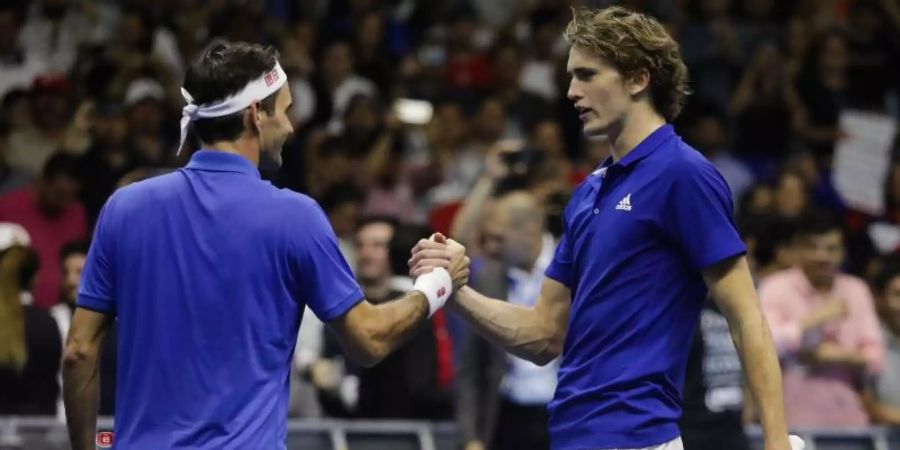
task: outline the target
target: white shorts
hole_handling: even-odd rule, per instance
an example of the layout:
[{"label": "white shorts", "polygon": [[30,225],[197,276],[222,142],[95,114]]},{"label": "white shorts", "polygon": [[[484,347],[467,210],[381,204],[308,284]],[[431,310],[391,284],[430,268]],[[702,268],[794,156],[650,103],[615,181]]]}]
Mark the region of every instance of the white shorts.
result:
[{"label": "white shorts", "polygon": [[613,449],[616,450],[684,450],[684,446],[680,437],[666,443],[654,446],[637,449]]}]

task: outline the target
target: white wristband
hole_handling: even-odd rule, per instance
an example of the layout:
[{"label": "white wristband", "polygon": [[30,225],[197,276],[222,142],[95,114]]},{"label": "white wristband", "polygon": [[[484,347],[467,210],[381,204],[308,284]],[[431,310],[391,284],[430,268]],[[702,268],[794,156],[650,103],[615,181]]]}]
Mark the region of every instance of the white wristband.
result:
[{"label": "white wristband", "polygon": [[422,292],[427,298],[429,305],[429,310],[428,317],[431,317],[438,310],[443,307],[449,297],[452,293],[452,280],[448,271],[442,267],[438,267],[427,273],[420,275],[415,281],[413,289]]}]

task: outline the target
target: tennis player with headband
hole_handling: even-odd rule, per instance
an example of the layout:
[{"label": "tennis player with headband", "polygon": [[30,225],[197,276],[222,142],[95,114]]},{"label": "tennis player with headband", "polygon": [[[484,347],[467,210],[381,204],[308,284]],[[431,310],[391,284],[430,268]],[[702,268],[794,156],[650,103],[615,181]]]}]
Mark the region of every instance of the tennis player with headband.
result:
[{"label": "tennis player with headband", "polygon": [[293,130],[286,113],[291,103],[289,85],[273,48],[241,43],[222,43],[209,48],[187,70],[182,92],[185,98],[179,152],[191,127],[203,146],[183,169],[119,189],[107,202],[100,215],[84,271],[75,313],[64,353],[64,397],[72,447],[76,450],[94,449],[98,397],[98,355],[104,335],[115,319],[118,332],[118,370],[114,444],[120,449],[285,449],[290,363],[305,304],[336,333],[350,358],[369,367],[383,358],[417,326],[442,306],[453,290],[467,281],[468,258],[455,258],[448,269],[436,269],[417,278],[410,294],[376,306],[366,301],[338,247],[336,237],[321,208],[307,196],[277,188],[260,178],[259,163],[280,163],[281,147]]}]

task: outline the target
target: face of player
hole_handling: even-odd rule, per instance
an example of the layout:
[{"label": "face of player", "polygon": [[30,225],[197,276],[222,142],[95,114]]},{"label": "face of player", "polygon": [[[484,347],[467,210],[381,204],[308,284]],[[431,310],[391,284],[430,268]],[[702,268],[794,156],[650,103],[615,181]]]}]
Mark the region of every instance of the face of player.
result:
[{"label": "face of player", "polygon": [[840,230],[836,229],[823,233],[800,237],[797,256],[800,264],[810,281],[815,285],[830,285],[837,273],[844,256],[844,247],[843,238]]},{"label": "face of player", "polygon": [[82,271],[85,265],[86,255],[82,254],[70,254],[62,261],[63,281],[63,292],[64,298],[67,302],[74,303],[76,299],[78,286],[80,281]]},{"label": "face of player", "polygon": [[390,242],[393,236],[393,228],[390,224],[377,222],[363,226],[357,233],[355,245],[357,254],[357,275],[362,282],[376,282],[390,277],[391,273],[389,253]]},{"label": "face of player", "polygon": [[260,108],[259,113],[260,159],[261,163],[265,160],[267,165],[274,165],[274,169],[282,165],[282,148],[286,140],[294,131],[291,121],[288,115],[288,111],[292,103],[292,98],[288,83],[285,83],[277,93],[273,115]]},{"label": "face of player", "polygon": [[608,134],[613,127],[619,127],[627,116],[635,102],[634,95],[643,90],[632,81],[624,78],[620,71],[599,57],[573,46],[570,50],[567,65],[567,72],[571,77],[567,97],[573,102],[583,124],[583,131],[586,136],[595,136]]}]

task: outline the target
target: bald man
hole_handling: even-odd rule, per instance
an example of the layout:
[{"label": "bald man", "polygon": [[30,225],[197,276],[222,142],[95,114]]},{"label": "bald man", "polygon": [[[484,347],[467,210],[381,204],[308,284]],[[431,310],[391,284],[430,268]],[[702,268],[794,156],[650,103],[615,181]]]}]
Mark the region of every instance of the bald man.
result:
[{"label": "bald man", "polygon": [[[458,389],[457,416],[466,450],[500,449],[549,449],[546,405],[552,398],[556,383],[558,360],[542,367],[530,362],[505,353],[477,334],[469,333],[462,343],[462,355],[457,376]],[[546,231],[544,211],[534,196],[524,191],[517,191],[492,200],[485,209],[482,230],[484,259],[472,277],[472,284],[478,291],[497,298],[503,298],[514,304],[530,307],[537,301],[546,268],[552,259],[555,249],[554,238]]]}]

